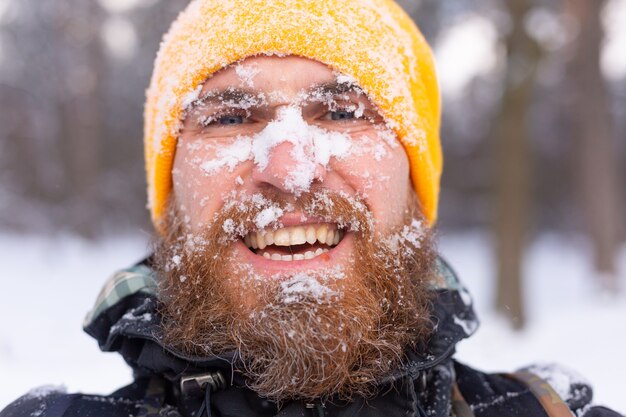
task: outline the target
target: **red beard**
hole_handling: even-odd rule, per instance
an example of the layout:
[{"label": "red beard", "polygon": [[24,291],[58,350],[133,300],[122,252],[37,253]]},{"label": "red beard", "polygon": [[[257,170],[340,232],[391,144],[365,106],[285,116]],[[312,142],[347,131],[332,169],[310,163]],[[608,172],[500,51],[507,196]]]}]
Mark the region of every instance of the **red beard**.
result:
[{"label": "red beard", "polygon": [[[416,227],[424,224],[415,199],[408,203],[404,223],[385,236],[374,236],[371,220],[364,204],[339,195],[323,194],[324,204],[320,204],[320,193],[309,193],[298,199],[296,207],[304,212],[341,224],[349,224],[355,230],[355,251],[350,267],[343,271],[318,271],[277,280],[258,280],[233,268],[236,260],[230,258],[233,237],[224,232],[224,221],[231,219],[244,228],[252,228],[253,220],[260,210],[257,206],[236,204],[225,208],[201,237],[192,237],[175,210],[171,210],[168,223],[169,234],[158,242],[155,253],[155,265],[160,277],[163,324],[167,343],[189,354],[206,355],[237,351],[241,358],[242,372],[247,376],[249,384],[259,395],[277,401],[300,399],[368,397],[376,392],[377,383],[400,365],[405,350],[425,342],[431,332],[429,284],[433,278],[436,254],[432,229]],[[309,291],[293,291],[292,285],[310,285]]]}]

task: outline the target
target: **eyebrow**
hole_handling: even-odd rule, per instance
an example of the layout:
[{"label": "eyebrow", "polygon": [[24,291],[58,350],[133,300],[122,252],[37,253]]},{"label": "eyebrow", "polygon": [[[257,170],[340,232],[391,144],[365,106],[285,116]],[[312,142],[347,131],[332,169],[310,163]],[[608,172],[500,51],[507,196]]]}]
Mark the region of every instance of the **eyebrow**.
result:
[{"label": "eyebrow", "polygon": [[335,80],[330,82],[319,84],[313,86],[306,90],[307,95],[310,94],[321,94],[325,96],[335,96],[345,94],[353,93],[362,94],[363,90],[357,85],[353,83],[347,82],[339,82]]},{"label": "eyebrow", "polygon": [[[245,102],[257,104],[266,102],[266,98],[265,93],[236,87],[229,87],[222,90],[213,90],[206,93],[191,104],[187,110],[191,110],[201,104],[220,104],[231,103],[235,104]],[[341,95],[355,93],[359,95],[363,94],[363,90],[357,85],[352,83],[341,82],[333,81],[314,85],[306,89],[304,93],[305,98],[314,95],[320,95],[327,98]]]},{"label": "eyebrow", "polygon": [[210,91],[201,97],[191,105],[194,106],[207,103],[211,104],[236,103],[244,101],[255,100],[264,101],[266,96],[262,93],[239,88],[230,87],[224,90],[218,90]]}]

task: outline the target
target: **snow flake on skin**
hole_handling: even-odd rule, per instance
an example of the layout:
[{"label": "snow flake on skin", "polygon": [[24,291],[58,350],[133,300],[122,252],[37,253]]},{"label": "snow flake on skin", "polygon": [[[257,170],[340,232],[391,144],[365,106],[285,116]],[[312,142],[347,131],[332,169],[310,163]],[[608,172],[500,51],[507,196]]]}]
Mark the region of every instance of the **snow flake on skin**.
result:
[{"label": "snow flake on skin", "polygon": [[374,136],[364,135],[355,140],[353,140],[354,146],[352,146],[349,152],[349,156],[353,156],[372,155],[376,161],[381,161],[382,159],[390,156],[388,149],[388,144],[381,139],[386,136],[379,131]]},{"label": "snow flake on skin", "polygon": [[241,80],[243,85],[251,88],[254,87],[254,77],[259,74],[260,70],[256,66],[248,64],[246,65],[239,64],[235,66],[235,70],[237,75]]},{"label": "snow flake on skin", "polygon": [[217,158],[202,162],[199,167],[208,175],[214,175],[220,170],[227,167],[230,173],[240,164],[251,159],[252,145],[252,139],[241,137],[229,146],[221,146],[217,148]]}]

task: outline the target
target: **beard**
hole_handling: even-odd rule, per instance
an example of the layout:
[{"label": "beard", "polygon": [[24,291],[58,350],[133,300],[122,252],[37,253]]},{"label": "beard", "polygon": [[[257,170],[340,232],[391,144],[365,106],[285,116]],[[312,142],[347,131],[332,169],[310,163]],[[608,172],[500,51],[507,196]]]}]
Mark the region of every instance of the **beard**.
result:
[{"label": "beard", "polygon": [[[235,352],[238,363],[234,364],[246,377],[247,385],[261,396],[276,401],[326,399],[348,400],[356,396],[370,397],[376,393],[378,383],[400,366],[407,348],[418,349],[425,344],[433,328],[430,320],[431,292],[428,288],[434,277],[436,253],[432,229],[425,226],[415,197],[407,203],[403,222],[383,235],[374,232],[372,217],[363,202],[338,194],[313,192],[301,195],[295,203],[280,202],[280,196],[264,194],[261,205],[258,198],[227,205],[218,213],[203,233],[193,235],[174,207],[166,219],[169,234],[160,238],[155,248],[154,267],[159,275],[161,311],[165,343],[189,355],[202,356]],[[354,234],[354,250],[347,266],[261,278],[238,264],[232,253],[232,242],[254,228],[255,219],[267,206],[295,209],[339,225]]]}]

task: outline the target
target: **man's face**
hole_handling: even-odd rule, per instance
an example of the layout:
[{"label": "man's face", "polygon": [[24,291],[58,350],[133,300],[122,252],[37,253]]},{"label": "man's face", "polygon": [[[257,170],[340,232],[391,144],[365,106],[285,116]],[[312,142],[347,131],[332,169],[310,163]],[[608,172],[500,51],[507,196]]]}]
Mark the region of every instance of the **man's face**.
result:
[{"label": "man's face", "polygon": [[[177,149],[173,173],[174,193],[181,215],[187,216],[189,229],[197,232],[213,224],[214,216],[230,201],[269,193],[285,203],[295,203],[303,193],[322,190],[362,200],[370,212],[374,232],[383,233],[403,222],[411,190],[407,156],[375,107],[354,83],[320,63],[300,57],[263,57],[251,58],[222,70],[204,83],[199,100],[192,104],[186,114]],[[348,226],[337,224],[297,208],[286,207],[268,206],[245,236],[232,242],[233,264],[268,280],[278,274],[304,272],[345,266],[355,253],[355,243]]]},{"label": "man's face", "polygon": [[251,387],[262,395],[275,400],[370,394],[377,381],[397,366],[405,349],[425,340],[430,328],[428,284],[435,258],[430,232],[424,224],[410,183],[408,161],[403,149],[367,96],[351,80],[314,61],[295,57],[254,57],[223,70],[206,81],[197,97],[190,98],[181,130],[173,169],[174,193],[167,219],[169,234],[161,238],[155,256],[155,267],[161,275],[161,293],[166,341],[188,353],[202,355],[238,351]]}]

